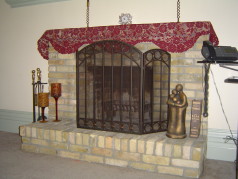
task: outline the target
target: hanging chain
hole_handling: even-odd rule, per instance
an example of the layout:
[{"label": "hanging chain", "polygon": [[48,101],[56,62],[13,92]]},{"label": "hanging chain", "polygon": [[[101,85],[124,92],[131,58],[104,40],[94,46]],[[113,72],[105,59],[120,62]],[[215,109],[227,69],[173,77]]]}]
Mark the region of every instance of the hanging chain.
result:
[{"label": "hanging chain", "polygon": [[86,18],[86,22],[88,28],[89,26],[89,0],[87,0],[87,5]]},{"label": "hanging chain", "polygon": [[178,0],[177,3],[177,22],[179,22],[180,16],[180,0]]}]

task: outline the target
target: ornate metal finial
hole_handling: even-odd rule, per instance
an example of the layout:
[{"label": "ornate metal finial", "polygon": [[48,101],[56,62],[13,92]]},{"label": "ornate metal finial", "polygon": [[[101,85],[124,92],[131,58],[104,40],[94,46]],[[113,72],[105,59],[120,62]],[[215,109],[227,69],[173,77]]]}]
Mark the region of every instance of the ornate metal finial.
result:
[{"label": "ornate metal finial", "polygon": [[87,0],[87,4],[86,17],[86,22],[88,28],[89,26],[89,9],[90,3],[89,5],[89,0]]},{"label": "ornate metal finial", "polygon": [[32,70],[32,84],[36,83],[35,82],[35,70]]},{"label": "ornate metal finial", "polygon": [[37,81],[40,82],[41,82],[41,72],[40,68],[37,68],[37,77],[38,77]]},{"label": "ornate metal finial", "polygon": [[180,0],[178,0],[177,3],[177,22],[181,22],[179,21],[180,17]]}]

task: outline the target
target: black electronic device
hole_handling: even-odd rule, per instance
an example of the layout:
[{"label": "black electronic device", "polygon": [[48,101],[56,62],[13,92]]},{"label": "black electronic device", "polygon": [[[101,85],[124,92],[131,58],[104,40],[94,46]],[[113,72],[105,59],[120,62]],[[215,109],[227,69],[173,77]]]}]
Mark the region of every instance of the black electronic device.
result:
[{"label": "black electronic device", "polygon": [[238,52],[236,48],[235,47],[227,46],[213,46],[213,44],[209,41],[203,41],[203,46],[201,52],[205,59],[209,61],[225,61],[232,62],[238,60]]}]

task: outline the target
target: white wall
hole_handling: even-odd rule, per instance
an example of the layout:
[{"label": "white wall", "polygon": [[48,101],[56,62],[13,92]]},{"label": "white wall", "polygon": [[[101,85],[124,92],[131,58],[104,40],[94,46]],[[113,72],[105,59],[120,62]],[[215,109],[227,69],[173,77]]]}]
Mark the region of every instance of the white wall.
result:
[{"label": "white wall", "polygon": [[[32,105],[31,70],[41,67],[42,73],[42,81],[47,83],[47,61],[42,58],[37,50],[37,41],[46,30],[50,29],[80,27],[85,27],[86,0],[75,0],[31,6],[16,8],[11,8],[4,0],[0,0],[0,83],[0,109],[4,109],[22,111],[32,111]],[[119,15],[122,13],[130,13],[133,17],[133,23],[151,23],[170,22],[177,21],[176,10],[177,0],[161,1],[163,0],[148,0],[144,1],[132,0],[90,0],[90,26],[118,25]],[[180,21],[211,21],[220,41],[220,45],[228,45],[238,47],[238,39],[237,35],[238,25],[237,10],[238,4],[238,0],[181,0],[181,16]],[[238,85],[234,84],[224,84],[224,79],[232,75],[238,76],[238,72],[236,72],[221,68],[216,65],[212,65],[212,67],[225,110],[232,129],[237,130],[237,120],[238,93],[236,93]],[[227,125],[224,118],[212,80],[210,80],[209,123],[209,128],[228,129]]]}]

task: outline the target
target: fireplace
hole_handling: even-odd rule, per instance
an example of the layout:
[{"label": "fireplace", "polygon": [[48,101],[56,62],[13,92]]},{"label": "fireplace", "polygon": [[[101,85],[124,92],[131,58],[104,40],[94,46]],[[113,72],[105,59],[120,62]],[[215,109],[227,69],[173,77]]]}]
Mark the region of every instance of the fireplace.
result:
[{"label": "fireplace", "polygon": [[[49,60],[49,83],[62,83],[62,95],[58,102],[58,115],[62,122],[55,123],[51,121],[55,118],[55,100],[51,97],[48,116],[49,123],[33,123],[19,127],[22,138],[22,149],[27,151],[47,154],[79,160],[123,167],[129,167],[141,170],[186,177],[198,178],[202,175],[204,161],[206,157],[207,135],[207,118],[202,116],[200,138],[188,138],[177,140],[166,137],[165,132],[155,132],[158,128],[165,131],[166,109],[160,114],[160,108],[167,108],[165,100],[170,88],[171,90],[179,83],[184,86],[184,92],[187,96],[188,106],[186,113],[186,130],[189,134],[191,115],[191,103],[193,99],[204,99],[203,85],[204,71],[202,65],[196,62],[203,59],[201,52],[203,40],[208,40],[217,45],[218,41],[217,37],[210,22],[182,22],[180,23],[136,24],[116,26],[81,28],[77,29],[58,29],[46,31],[38,42],[38,50],[44,58]],[[83,124],[84,128],[77,128],[76,124],[79,125]],[[108,42],[115,45],[107,46]],[[146,133],[140,136],[136,133]],[[147,120],[150,120],[147,128]],[[160,56],[164,57],[158,60]],[[166,71],[159,70],[161,68]],[[140,131],[140,127],[144,129]]]},{"label": "fireplace", "polygon": [[135,47],[120,41],[107,40],[93,43],[85,47],[76,53],[76,65],[77,111],[77,127],[82,128],[129,133],[142,134],[155,132],[166,131],[167,127],[167,110],[168,108],[166,103],[170,90],[170,54],[164,50],[156,49],[150,50],[143,53]]}]

